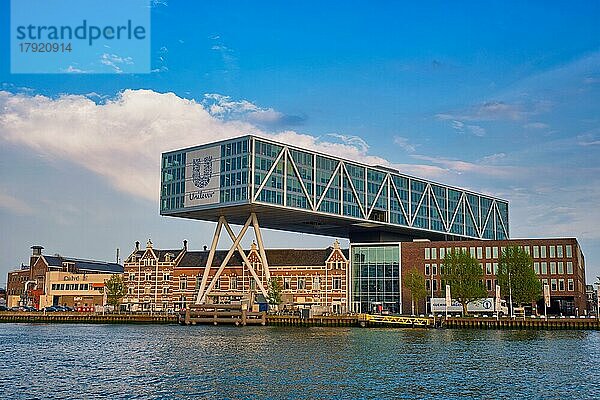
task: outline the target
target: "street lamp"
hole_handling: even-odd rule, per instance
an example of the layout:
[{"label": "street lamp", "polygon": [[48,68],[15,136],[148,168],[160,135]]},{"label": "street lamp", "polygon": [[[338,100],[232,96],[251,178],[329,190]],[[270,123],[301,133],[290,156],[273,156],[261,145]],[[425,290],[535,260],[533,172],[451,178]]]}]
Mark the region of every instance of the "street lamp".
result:
[{"label": "street lamp", "polygon": [[511,319],[514,317],[513,310],[512,294],[511,279],[511,270],[509,266],[507,264],[508,274],[509,293],[509,297],[510,315]]},{"label": "street lamp", "polygon": [[595,284],[597,287],[596,299],[597,309],[597,319],[600,319],[600,276],[597,277],[597,281]]}]

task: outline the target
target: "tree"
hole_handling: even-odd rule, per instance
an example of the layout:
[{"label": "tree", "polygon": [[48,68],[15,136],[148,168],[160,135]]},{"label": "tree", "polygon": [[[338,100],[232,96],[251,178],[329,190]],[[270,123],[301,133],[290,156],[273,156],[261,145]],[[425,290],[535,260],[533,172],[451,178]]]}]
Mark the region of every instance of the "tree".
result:
[{"label": "tree", "polygon": [[269,280],[268,285],[268,293],[267,291],[268,296],[267,300],[270,305],[279,305],[282,301],[281,297],[282,287],[280,278],[273,277]]},{"label": "tree", "polygon": [[105,289],[107,292],[107,304],[117,307],[120,302],[122,298],[126,295],[127,289],[124,283],[123,278],[121,274],[113,274],[111,278],[105,281]]},{"label": "tree", "polygon": [[457,251],[453,252],[448,252],[445,257],[443,268],[441,271],[441,276],[443,281],[450,286],[451,295],[461,303],[463,307],[463,314],[467,315],[467,306],[471,301],[488,296],[487,292],[483,284],[483,270],[481,264],[473,257],[465,251]]},{"label": "tree", "polygon": [[415,301],[417,304],[416,308],[418,314],[418,304],[419,300],[424,298],[427,296],[427,292],[425,284],[425,277],[415,268],[411,268],[406,274],[403,278],[403,282],[405,287],[410,291],[411,297],[411,306],[413,316],[415,313]]},{"label": "tree", "polygon": [[530,303],[539,299],[541,295],[541,284],[538,277],[533,268],[533,258],[521,248],[514,246],[509,246],[504,249],[499,259],[498,268],[496,277],[501,289],[502,293],[507,294],[511,293],[512,301],[517,304]]}]

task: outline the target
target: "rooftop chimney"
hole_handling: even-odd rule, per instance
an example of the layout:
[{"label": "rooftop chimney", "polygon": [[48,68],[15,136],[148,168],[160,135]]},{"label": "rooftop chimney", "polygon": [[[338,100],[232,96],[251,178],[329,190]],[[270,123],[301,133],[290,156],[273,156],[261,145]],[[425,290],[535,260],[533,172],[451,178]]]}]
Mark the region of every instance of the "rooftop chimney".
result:
[{"label": "rooftop chimney", "polygon": [[135,247],[136,251],[139,251],[140,247],[140,242],[138,241],[135,242]]},{"label": "rooftop chimney", "polygon": [[207,251],[207,247],[205,244],[203,247],[204,251]]},{"label": "rooftop chimney", "polygon": [[185,251],[187,251],[188,247],[188,242],[187,240],[183,240],[183,246]]},{"label": "rooftop chimney", "polygon": [[35,245],[31,247],[32,251],[32,255],[35,256],[40,256],[42,255],[42,251],[44,248],[44,247],[37,245]]}]

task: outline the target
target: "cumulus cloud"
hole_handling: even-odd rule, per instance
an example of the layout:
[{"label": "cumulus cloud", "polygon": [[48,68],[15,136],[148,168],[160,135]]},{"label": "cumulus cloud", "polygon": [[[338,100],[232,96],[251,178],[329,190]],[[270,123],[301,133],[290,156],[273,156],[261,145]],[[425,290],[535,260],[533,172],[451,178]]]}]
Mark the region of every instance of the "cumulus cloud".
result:
[{"label": "cumulus cloud", "polygon": [[226,118],[233,111],[247,111],[254,113],[264,111],[248,101],[234,101],[225,96],[208,95],[219,100],[217,104],[210,105],[182,98],[172,93],[159,93],[149,90],[125,90],[112,99],[106,99],[98,103],[83,95],[64,95],[54,98],[39,95],[15,94],[0,90],[0,140],[27,148],[50,158],[57,157],[81,166],[103,177],[118,190],[154,201],[158,199],[160,153],[174,149],[249,134],[272,138],[323,152],[373,164],[385,164],[385,160],[367,155],[367,147],[357,139],[337,143],[287,130],[275,133],[266,131],[246,120]]},{"label": "cumulus cloud", "polygon": [[416,146],[410,143],[408,138],[404,137],[397,136],[395,137],[394,138],[394,143],[404,150],[409,153],[414,153],[416,150]]}]

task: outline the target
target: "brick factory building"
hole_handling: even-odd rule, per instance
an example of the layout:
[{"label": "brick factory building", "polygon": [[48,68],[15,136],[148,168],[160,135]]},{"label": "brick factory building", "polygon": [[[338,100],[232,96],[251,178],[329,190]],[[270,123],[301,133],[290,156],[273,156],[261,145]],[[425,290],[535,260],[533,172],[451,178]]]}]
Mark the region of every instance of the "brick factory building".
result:
[{"label": "brick factory building", "polygon": [[8,272],[7,285],[7,307],[13,307],[23,305],[33,306],[38,309],[48,306],[57,305],[65,305],[76,308],[81,307],[88,309],[103,304],[103,295],[104,281],[114,274],[122,273],[124,267],[115,263],[66,257],[58,255],[44,255],[42,246],[33,246],[29,266],[22,266],[20,269]]}]

